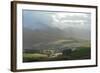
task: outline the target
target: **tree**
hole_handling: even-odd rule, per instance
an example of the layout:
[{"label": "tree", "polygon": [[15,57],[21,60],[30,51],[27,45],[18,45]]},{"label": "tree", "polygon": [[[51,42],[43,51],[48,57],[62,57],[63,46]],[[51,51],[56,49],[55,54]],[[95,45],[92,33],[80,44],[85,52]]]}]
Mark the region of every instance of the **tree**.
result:
[{"label": "tree", "polygon": [[64,49],[63,51],[63,55],[65,55],[66,56],[71,54],[72,50],[73,49]]}]

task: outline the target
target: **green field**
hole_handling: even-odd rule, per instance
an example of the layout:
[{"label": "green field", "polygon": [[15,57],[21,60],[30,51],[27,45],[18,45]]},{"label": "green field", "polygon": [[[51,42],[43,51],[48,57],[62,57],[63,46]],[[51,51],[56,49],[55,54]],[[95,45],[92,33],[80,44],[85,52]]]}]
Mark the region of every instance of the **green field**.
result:
[{"label": "green field", "polygon": [[[90,51],[91,51],[90,47],[79,47],[74,51],[73,51],[66,55],[66,54],[59,55],[54,57],[52,56],[48,56],[47,54],[39,53],[31,53],[33,52],[29,53],[30,52],[26,53],[23,53],[23,62],[29,62],[42,61],[51,61],[64,60],[77,60],[86,59],[90,59],[91,57],[90,53],[91,55]],[[53,55],[57,54],[58,53],[54,53]],[[66,52],[65,51],[65,53],[66,53]]]},{"label": "green field", "polygon": [[70,59],[90,59],[91,55],[91,49],[88,47],[79,47],[78,49],[70,54]]}]

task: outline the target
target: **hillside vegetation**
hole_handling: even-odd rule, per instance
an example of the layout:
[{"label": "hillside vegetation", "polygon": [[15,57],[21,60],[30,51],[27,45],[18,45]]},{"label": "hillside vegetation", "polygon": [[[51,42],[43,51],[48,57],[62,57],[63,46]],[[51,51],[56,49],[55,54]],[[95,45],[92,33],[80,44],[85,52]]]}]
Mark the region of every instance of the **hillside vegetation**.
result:
[{"label": "hillside vegetation", "polygon": [[[88,41],[80,40],[81,41],[71,40],[59,40],[57,41],[48,43],[48,46],[46,43],[46,46],[43,42],[42,45],[44,44],[45,45],[43,49],[36,49],[38,50],[34,49],[36,50],[33,49],[24,51],[23,54],[23,62],[28,62],[43,61],[50,61],[65,60],[77,60],[86,59],[90,59],[91,57],[91,50],[90,45]],[[38,47],[42,47],[40,46],[38,45]]]}]

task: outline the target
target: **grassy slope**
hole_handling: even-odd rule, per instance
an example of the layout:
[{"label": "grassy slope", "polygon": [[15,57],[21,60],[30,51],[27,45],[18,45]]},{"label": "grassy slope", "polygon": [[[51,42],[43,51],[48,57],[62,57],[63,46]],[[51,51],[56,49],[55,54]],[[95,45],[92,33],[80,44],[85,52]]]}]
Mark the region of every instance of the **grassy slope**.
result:
[{"label": "grassy slope", "polygon": [[[27,52],[29,53],[24,53],[23,56],[23,61],[26,62],[38,61],[42,61],[53,60],[70,60],[83,59],[89,59],[90,57],[90,51],[91,51],[89,42],[87,41],[83,41],[69,40],[60,40],[52,43],[54,44],[52,45],[61,44],[63,46],[69,44],[77,42],[75,43],[81,43],[80,47],[77,47],[77,50],[74,51],[70,54],[66,56],[62,55],[63,56],[59,56],[55,58],[50,58],[45,54],[35,53],[31,53]],[[48,46],[49,48],[49,45]]]},{"label": "grassy slope", "polygon": [[79,47],[78,49],[70,54],[71,59],[86,59],[90,58],[90,49],[91,51],[90,47]]},{"label": "grassy slope", "polygon": [[29,53],[24,53],[23,56],[23,61],[28,61],[28,62],[32,61],[36,61],[44,59],[48,57],[48,56],[44,54],[34,53],[35,54]]},{"label": "grassy slope", "polygon": [[88,47],[79,47],[78,50],[77,50],[66,56],[62,55],[63,56],[59,56],[55,58],[49,58],[46,54],[42,54],[36,53],[35,54],[25,53],[23,55],[23,61],[26,62],[30,62],[34,61],[32,62],[37,61],[42,61],[55,60],[72,60],[85,59],[89,59],[90,57],[90,48]]}]

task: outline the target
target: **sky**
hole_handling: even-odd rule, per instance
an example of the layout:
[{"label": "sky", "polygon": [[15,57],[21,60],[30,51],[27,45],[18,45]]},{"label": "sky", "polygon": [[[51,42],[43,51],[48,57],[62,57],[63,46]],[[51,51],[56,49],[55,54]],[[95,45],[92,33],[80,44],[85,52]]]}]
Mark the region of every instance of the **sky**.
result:
[{"label": "sky", "polygon": [[[39,44],[42,40],[42,43],[48,40],[49,42],[52,41],[58,40],[60,38],[61,40],[61,38],[65,39],[65,36],[66,38],[71,37],[75,39],[81,39],[90,40],[90,36],[91,32],[90,27],[91,29],[91,14],[89,13],[69,12],[64,12],[58,11],[60,12],[54,11],[42,11],[28,10],[24,10],[22,11],[23,29],[24,45],[25,49],[28,48],[32,48],[32,47],[34,43]],[[61,30],[58,30],[59,29]]]},{"label": "sky", "polygon": [[23,10],[22,16],[23,18],[23,27],[28,28],[33,30],[38,29],[43,29],[48,27],[57,28],[62,30],[70,27],[80,29],[90,29],[91,19],[91,14],[89,13],[82,13],[76,12],[78,13],[74,12],[66,12],[68,11],[65,12],[61,11],[63,12],[59,11],[59,12],[54,11],[56,12],[52,11],[41,11],[27,10]]}]

